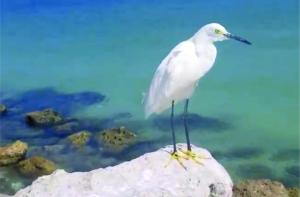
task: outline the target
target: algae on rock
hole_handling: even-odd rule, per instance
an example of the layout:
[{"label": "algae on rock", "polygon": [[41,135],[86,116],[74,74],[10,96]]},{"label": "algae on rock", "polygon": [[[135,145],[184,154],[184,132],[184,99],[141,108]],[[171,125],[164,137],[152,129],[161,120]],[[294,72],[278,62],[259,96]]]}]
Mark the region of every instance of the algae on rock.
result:
[{"label": "algae on rock", "polygon": [[124,127],[119,127],[121,128],[114,128],[105,130],[99,133],[97,137],[98,141],[104,145],[104,147],[113,152],[120,152],[122,151],[129,146],[134,143],[136,139],[136,135],[135,134]]},{"label": "algae on rock", "polygon": [[28,147],[27,143],[18,140],[13,143],[3,147],[0,147],[0,166],[4,166],[16,163],[24,158],[28,149]]},{"label": "algae on rock", "polygon": [[286,189],[288,190],[288,193],[289,197],[299,197],[300,196],[299,193],[299,188],[295,188],[294,186],[294,188],[290,188]]},{"label": "algae on rock", "polygon": [[80,131],[82,132],[78,132],[68,136],[67,138],[73,146],[78,147],[76,148],[81,147],[87,143],[90,139],[91,135],[91,133],[87,131]]},{"label": "algae on rock", "polygon": [[54,110],[50,108],[40,111],[36,111],[30,112],[26,114],[26,121],[29,125],[34,126],[52,126],[62,122],[63,120],[63,119],[59,114],[59,113],[54,111]]},{"label": "algae on rock", "polygon": [[39,156],[34,156],[30,158],[20,161],[17,166],[18,170],[21,174],[26,176],[33,177],[44,175],[48,175],[50,174],[57,169],[56,165],[51,161]]},{"label": "algae on rock", "polygon": [[248,180],[241,182],[237,184],[233,187],[233,197],[288,197],[288,192],[284,186],[284,185],[278,182],[269,180],[267,179],[260,179],[258,180]]}]

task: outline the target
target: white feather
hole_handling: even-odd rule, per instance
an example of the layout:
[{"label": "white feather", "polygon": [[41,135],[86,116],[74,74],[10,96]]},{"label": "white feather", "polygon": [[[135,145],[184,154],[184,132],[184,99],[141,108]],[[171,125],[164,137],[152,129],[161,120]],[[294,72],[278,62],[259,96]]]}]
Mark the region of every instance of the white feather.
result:
[{"label": "white feather", "polygon": [[145,100],[145,114],[147,118],[153,113],[159,113],[169,108],[174,100],[176,103],[191,97],[197,84],[199,79],[207,73],[213,65],[216,57],[217,51],[213,43],[215,41],[221,41],[221,39],[212,37],[208,35],[208,29],[205,25],[191,38],[178,44],[163,60],[160,64],[155,73]]}]

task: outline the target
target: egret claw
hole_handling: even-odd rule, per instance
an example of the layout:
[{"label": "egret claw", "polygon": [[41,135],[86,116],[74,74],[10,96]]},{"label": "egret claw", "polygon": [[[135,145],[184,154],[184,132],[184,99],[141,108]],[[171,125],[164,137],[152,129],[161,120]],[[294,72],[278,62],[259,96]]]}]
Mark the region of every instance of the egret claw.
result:
[{"label": "egret claw", "polygon": [[185,151],[181,149],[179,149],[185,156],[184,158],[187,160],[191,159],[192,160],[196,163],[200,165],[203,165],[203,161],[207,159],[209,159],[212,157],[207,157],[206,155],[202,154],[200,155],[195,153],[190,150]]},{"label": "egret claw", "polygon": [[177,160],[177,161],[180,165],[182,167],[186,170],[188,169],[186,168],[181,160],[181,158],[187,159],[183,156],[185,155],[180,155],[178,151],[170,152],[166,151],[170,154],[170,158],[165,166],[165,167],[169,166],[172,161],[173,160]]}]

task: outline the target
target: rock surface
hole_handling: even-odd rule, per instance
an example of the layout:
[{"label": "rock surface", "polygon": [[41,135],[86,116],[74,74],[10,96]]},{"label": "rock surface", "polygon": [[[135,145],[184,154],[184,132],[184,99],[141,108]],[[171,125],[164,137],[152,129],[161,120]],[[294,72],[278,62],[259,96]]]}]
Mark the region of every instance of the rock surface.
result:
[{"label": "rock surface", "polygon": [[13,143],[3,147],[0,147],[0,166],[4,166],[16,163],[25,157],[28,147],[27,143],[17,140],[17,141]]},{"label": "rock surface", "polygon": [[55,171],[57,169],[55,164],[51,161],[39,156],[32,156],[34,157],[20,161],[17,166],[18,169],[21,174],[30,177],[35,177],[43,175],[48,175]]},{"label": "rock surface", "polygon": [[233,191],[233,197],[289,197],[288,191],[286,189],[283,184],[282,184],[278,182],[265,179],[260,179],[262,180],[248,180],[241,182],[234,186]]},{"label": "rock surface", "polygon": [[[207,150],[193,146],[193,151],[198,155],[205,155],[208,159],[203,160],[203,165],[200,165],[191,160],[182,159],[185,169],[174,159],[166,166],[171,157],[169,153],[172,149],[172,146],[167,146],[166,148],[158,150],[154,152],[146,154],[140,157],[113,167],[102,168],[87,172],[80,172],[68,173],[63,170],[58,170],[48,176],[40,177],[29,186],[16,193],[16,197],[24,196],[39,197],[62,196],[82,197],[80,196],[94,197],[103,196],[116,197],[120,196],[125,197],[141,196],[154,197],[160,196],[169,197],[183,196],[212,197],[231,197],[233,184],[227,172],[211,155]],[[184,144],[177,144],[178,148],[185,148]]]},{"label": "rock surface", "polygon": [[26,114],[26,121],[29,125],[34,126],[52,126],[56,124],[61,123],[63,119],[58,113],[49,108],[42,111],[38,111],[30,112]]}]

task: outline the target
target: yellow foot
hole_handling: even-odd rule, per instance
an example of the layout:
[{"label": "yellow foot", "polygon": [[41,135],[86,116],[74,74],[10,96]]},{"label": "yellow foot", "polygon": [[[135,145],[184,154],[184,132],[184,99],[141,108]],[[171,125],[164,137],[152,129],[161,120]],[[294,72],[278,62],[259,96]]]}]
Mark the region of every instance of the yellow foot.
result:
[{"label": "yellow foot", "polygon": [[186,170],[187,169],[184,165],[181,159],[184,158],[182,159],[187,159],[183,156],[185,155],[179,154],[181,153],[177,151],[171,152],[166,151],[171,155],[169,156],[171,156],[169,160],[165,166],[166,167],[170,165],[170,164],[173,160],[177,160],[177,161],[180,165],[182,167]]},{"label": "yellow foot", "polygon": [[187,160],[191,159],[192,160],[198,164],[201,165],[203,165],[204,160],[209,159],[211,158],[206,155],[202,153],[203,154],[197,154],[191,151],[192,150],[187,150],[185,151],[181,149],[179,149],[181,153],[182,152],[184,155],[183,159],[184,157]]}]

